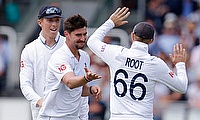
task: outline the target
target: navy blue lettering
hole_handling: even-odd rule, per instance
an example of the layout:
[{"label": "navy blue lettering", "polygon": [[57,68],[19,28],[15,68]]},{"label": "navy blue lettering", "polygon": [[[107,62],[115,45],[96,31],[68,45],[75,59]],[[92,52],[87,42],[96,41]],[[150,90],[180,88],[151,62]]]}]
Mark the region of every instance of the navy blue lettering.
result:
[{"label": "navy blue lettering", "polygon": [[144,61],[137,60],[129,58],[127,58],[125,64],[125,66],[132,68],[139,69],[140,70],[141,69],[144,62]]}]

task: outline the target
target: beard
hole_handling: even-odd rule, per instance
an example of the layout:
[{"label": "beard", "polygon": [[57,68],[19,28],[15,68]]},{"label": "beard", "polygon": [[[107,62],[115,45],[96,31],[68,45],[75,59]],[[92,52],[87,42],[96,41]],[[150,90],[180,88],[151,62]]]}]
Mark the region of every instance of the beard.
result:
[{"label": "beard", "polygon": [[76,42],[78,43],[74,46],[78,49],[83,49],[85,46],[85,42],[80,41],[82,42]]}]

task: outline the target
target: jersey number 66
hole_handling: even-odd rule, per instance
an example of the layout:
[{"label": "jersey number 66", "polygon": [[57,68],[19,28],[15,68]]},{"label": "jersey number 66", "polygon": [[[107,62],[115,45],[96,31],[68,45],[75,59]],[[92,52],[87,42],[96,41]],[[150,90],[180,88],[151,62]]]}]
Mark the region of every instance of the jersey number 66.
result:
[{"label": "jersey number 66", "polygon": [[[133,100],[141,100],[145,97],[146,93],[146,87],[141,83],[135,83],[135,80],[139,77],[143,78],[144,82],[148,82],[148,81],[147,77],[143,74],[141,73],[136,74],[133,78],[132,78],[130,86],[130,95]],[[114,83],[115,91],[116,95],[120,97],[124,97],[126,95],[127,91],[127,86],[126,82],[122,79],[117,79],[118,74],[121,73],[123,74],[126,79],[128,78],[128,74],[125,70],[121,69],[120,69],[116,71],[114,79]],[[137,97],[133,94],[134,88],[137,88],[135,87],[140,87],[142,89],[142,93],[141,96]],[[122,93],[121,91],[119,94],[117,87],[117,84],[120,83],[122,84],[124,89]]]}]

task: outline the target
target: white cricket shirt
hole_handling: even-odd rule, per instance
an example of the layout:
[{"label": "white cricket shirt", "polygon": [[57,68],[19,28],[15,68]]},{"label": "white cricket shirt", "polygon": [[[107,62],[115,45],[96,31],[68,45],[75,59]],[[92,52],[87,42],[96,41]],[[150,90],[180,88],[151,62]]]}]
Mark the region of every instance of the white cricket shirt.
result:
[{"label": "white cricket shirt", "polygon": [[90,63],[89,55],[85,52],[83,50],[79,50],[80,56],[79,62],[76,58],[71,52],[67,45],[65,43],[62,47],[53,53],[48,63],[45,86],[44,99],[42,108],[40,110],[39,115],[42,116],[62,117],[69,116],[77,116],[78,118],[78,114],[80,109],[81,101],[82,87],[78,87],[73,89],[71,89],[63,83],[62,82],[61,80],[66,73],[68,72],[72,72],[77,76],[81,76],[85,75],[85,72],[84,67],[89,67]]},{"label": "white cricket shirt", "polygon": [[19,77],[20,75],[20,86],[23,94],[27,100],[31,101],[31,102],[35,107],[38,100],[43,97],[44,81],[46,77],[47,64],[49,59],[53,52],[54,52],[59,48],[65,43],[65,37],[61,36],[59,32],[56,37],[56,44],[51,48],[50,48],[44,44],[46,42],[45,41],[44,37],[40,34],[38,38],[30,43],[26,45],[22,52],[21,57],[21,67]]},{"label": "white cricket shirt", "polygon": [[112,29],[114,25],[113,21],[109,19],[101,26],[94,32],[88,40],[87,44],[90,49],[105,62],[109,65],[111,77],[110,82],[110,107],[111,115],[110,120],[153,120],[153,108],[154,88],[157,82],[163,83],[173,90],[181,93],[185,93],[187,88],[188,82],[185,67],[185,63],[181,62],[176,64],[177,71],[177,75],[170,70],[168,66],[164,62],[164,61],[154,56],[150,56],[148,52],[148,45],[140,42],[135,41],[132,45],[130,49],[121,46],[115,45],[110,45],[102,42],[103,39],[107,32]]}]

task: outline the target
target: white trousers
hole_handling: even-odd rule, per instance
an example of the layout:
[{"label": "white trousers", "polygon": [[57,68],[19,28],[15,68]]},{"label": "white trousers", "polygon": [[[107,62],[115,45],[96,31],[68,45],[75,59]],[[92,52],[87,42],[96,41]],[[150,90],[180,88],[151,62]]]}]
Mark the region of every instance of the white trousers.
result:
[{"label": "white trousers", "polygon": [[72,116],[58,117],[51,117],[43,116],[39,116],[37,120],[81,120],[77,117],[79,116]]},{"label": "white trousers", "polygon": [[40,107],[37,107],[32,104],[30,104],[31,108],[32,118],[32,120],[37,120],[38,115],[39,113]]}]

